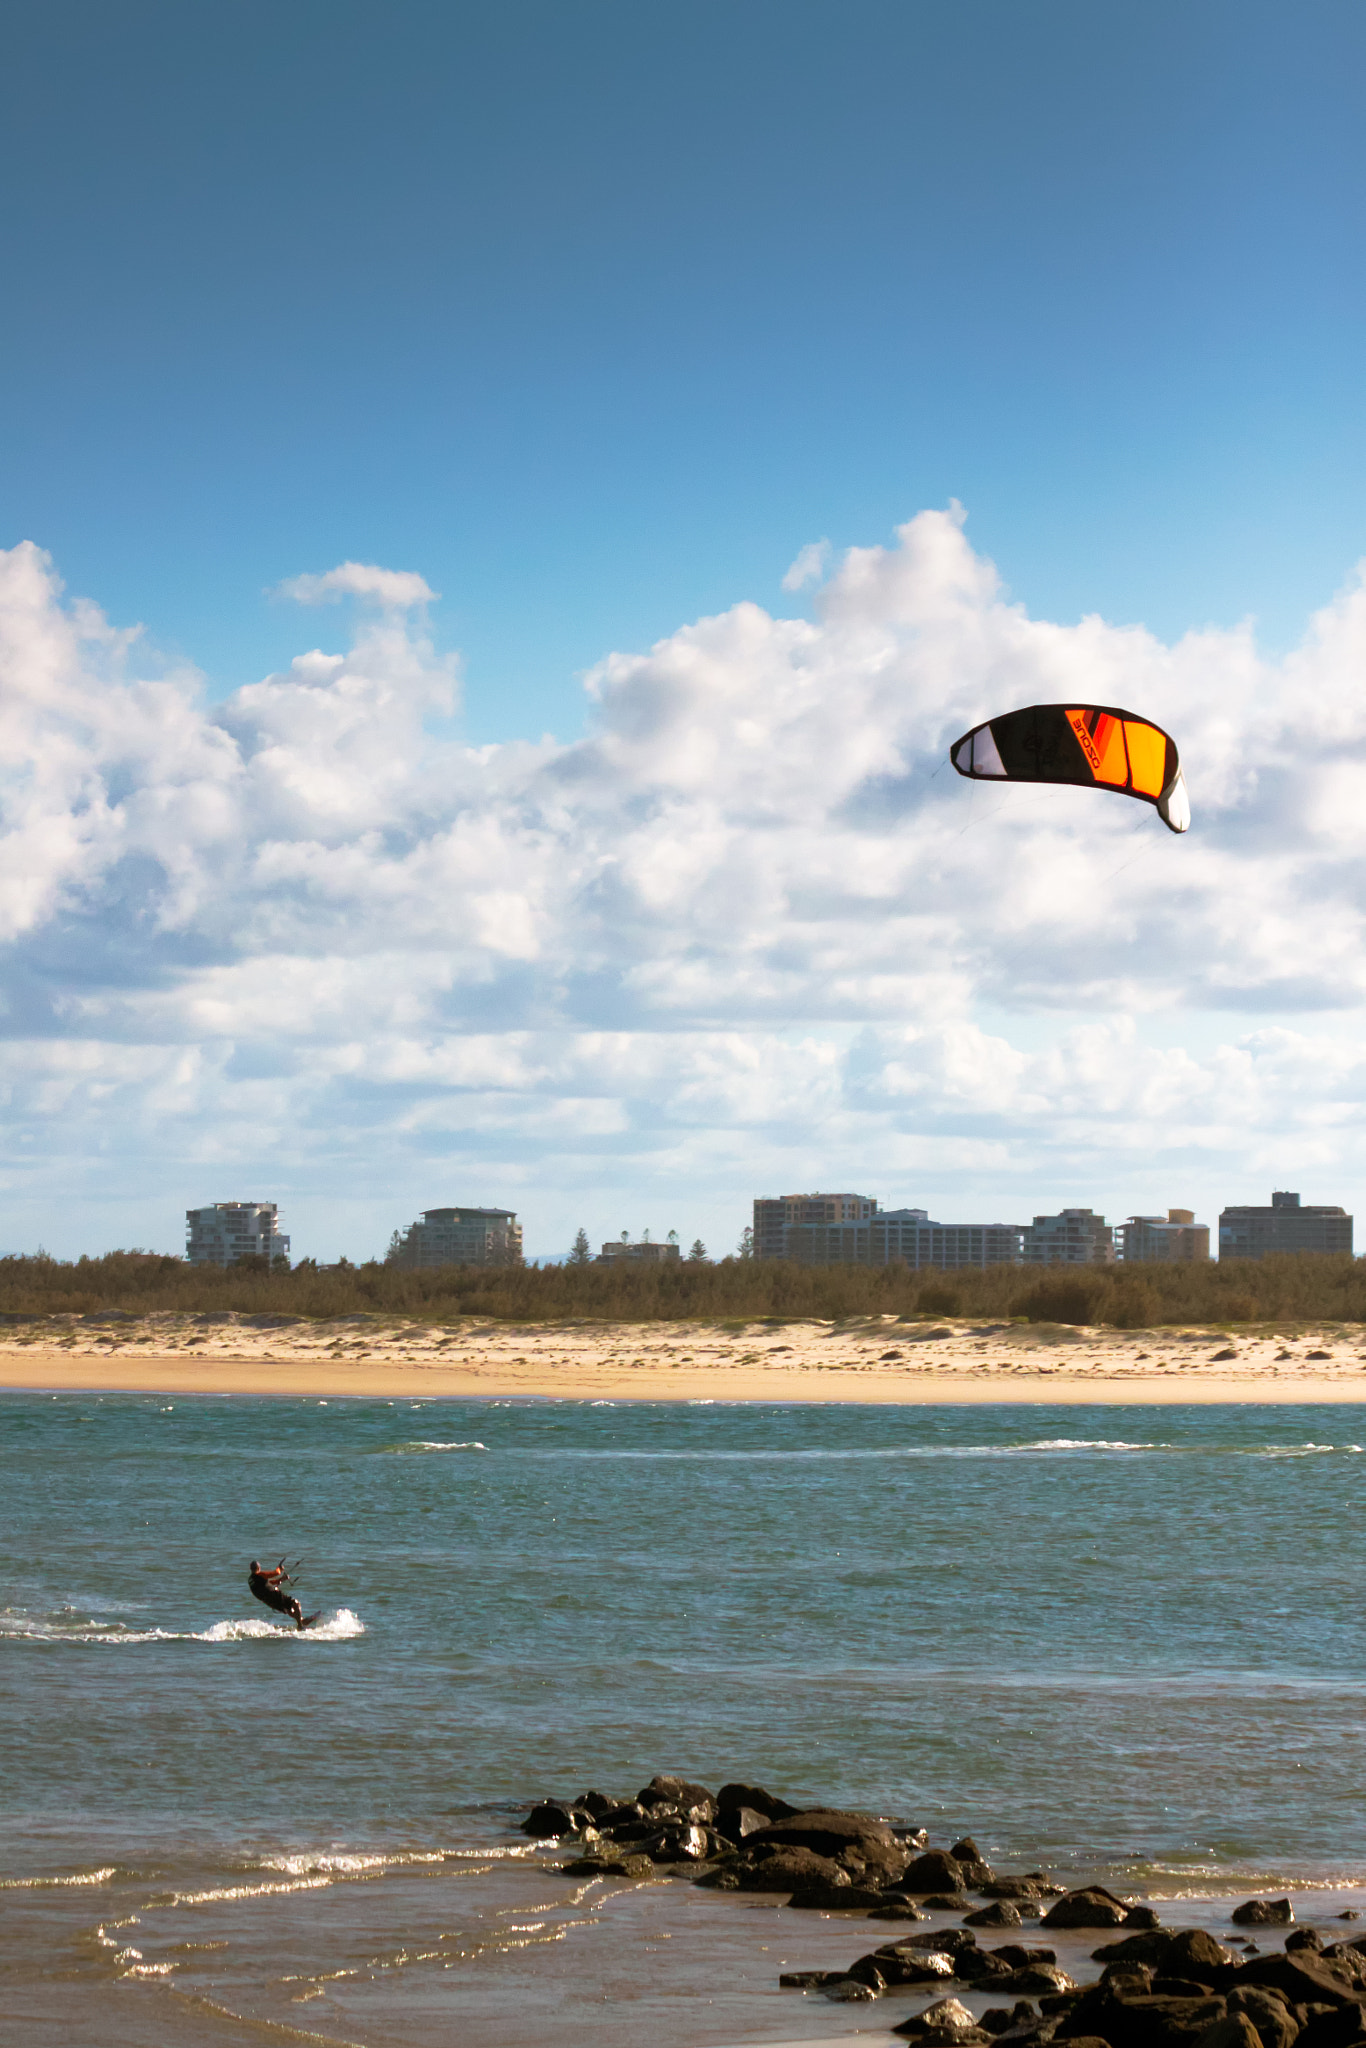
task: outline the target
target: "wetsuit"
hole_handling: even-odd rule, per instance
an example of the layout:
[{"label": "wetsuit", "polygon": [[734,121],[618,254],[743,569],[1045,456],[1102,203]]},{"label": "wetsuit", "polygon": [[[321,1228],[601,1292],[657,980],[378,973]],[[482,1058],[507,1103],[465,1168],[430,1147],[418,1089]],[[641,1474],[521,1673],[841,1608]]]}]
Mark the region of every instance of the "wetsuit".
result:
[{"label": "wetsuit", "polygon": [[248,1582],[249,1589],[253,1596],[273,1610],[288,1615],[298,1625],[303,1619],[302,1607],[297,1599],[285,1593],[281,1587],[273,1582],[271,1575],[264,1572],[249,1573]]}]

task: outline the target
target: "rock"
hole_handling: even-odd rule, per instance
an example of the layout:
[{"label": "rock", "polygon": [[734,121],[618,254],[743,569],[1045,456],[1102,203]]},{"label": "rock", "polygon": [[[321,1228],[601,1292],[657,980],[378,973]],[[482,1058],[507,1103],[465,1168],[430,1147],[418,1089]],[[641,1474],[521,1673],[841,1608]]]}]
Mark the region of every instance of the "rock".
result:
[{"label": "rock", "polygon": [[1007,1981],[1013,1976],[1012,1965],[985,1950],[971,1948],[960,1951],[953,1959],[954,1974],[974,1987],[1011,1988]]},{"label": "rock", "polygon": [[816,1969],[810,1970],[780,1973],[779,1980],[779,1988],[813,1989],[819,1988],[825,1984],[843,1976],[843,1972]]},{"label": "rock", "polygon": [[777,1849],[804,1848],[829,1858],[837,1858],[851,1875],[882,1886],[895,1882],[900,1890],[907,1860],[906,1852],[887,1825],[868,1816],[832,1810],[813,1809],[769,1823],[744,1838],[745,1854],[758,1856]]},{"label": "rock", "polygon": [[955,1956],[966,1948],[976,1948],[976,1935],[962,1928],[948,1928],[941,1931],[903,1937],[892,1943],[887,1944],[884,1953],[892,1953],[907,1949],[922,1951],[935,1950]]},{"label": "rock", "polygon": [[1290,1925],[1294,1920],[1293,1908],[1289,1898],[1278,1900],[1263,1900],[1254,1898],[1235,1908],[1231,1915],[1232,1923],[1242,1926]]},{"label": "rock", "polygon": [[708,1809],[702,1817],[710,1821],[715,1815],[717,1801],[706,1787],[676,1777],[658,1774],[637,1795],[638,1804],[647,1809],[663,1804],[675,1805],[692,1817],[697,1817],[692,1810],[698,1808]]},{"label": "rock", "polygon": [[728,1865],[736,1871],[739,1889],[750,1891],[795,1893],[819,1886],[827,1889],[837,1886],[844,1887],[850,1884],[848,1872],[832,1858],[820,1855],[810,1848],[795,1846],[778,1850],[769,1855],[751,1862],[741,1858]]},{"label": "rock", "polygon": [[884,1894],[877,1890],[850,1883],[809,1885],[793,1891],[789,1901],[791,1907],[804,1910],[869,1912],[874,1909],[880,1910]]},{"label": "rock", "polygon": [[1035,1996],[1072,1991],[1077,1988],[1075,1980],[1055,1964],[1032,1962],[1008,1971],[999,1981],[997,1988],[1004,1992]]},{"label": "rock", "polygon": [[575,1876],[611,1875],[633,1878],[650,1877],[654,1872],[654,1863],[648,1855],[639,1852],[625,1853],[605,1843],[601,1848],[595,1848],[578,1859],[561,1866],[564,1873]]},{"label": "rock", "polygon": [[799,1810],[761,1787],[737,1783],[728,1783],[721,1786],[716,1796],[717,1809],[749,1807],[770,1820],[779,1820],[792,1816]]},{"label": "rock", "polygon": [[914,1894],[957,1894],[963,1889],[963,1868],[956,1857],[943,1851],[929,1851],[917,1857],[908,1864],[900,1879],[901,1888]]},{"label": "rock", "polygon": [[1096,2034],[1113,2048],[1193,2048],[1200,2035],[1226,2012],[1222,1998],[1166,1999],[1152,1996],[1120,1997],[1111,1987],[1097,1986],[1081,1994],[1058,2029],[1057,2040],[1075,2043],[1078,2038]]},{"label": "rock", "polygon": [[748,1806],[719,1807],[716,1816],[716,1829],[723,1837],[735,1844],[768,1825],[769,1817],[759,1810]]},{"label": "rock", "polygon": [[573,1803],[574,1808],[583,1810],[591,1815],[595,1823],[605,1814],[622,1802],[596,1789],[591,1789],[576,1797]]},{"label": "rock", "polygon": [[861,1958],[852,1968],[852,1973],[866,1975],[875,1969],[885,1984],[899,1986],[926,1985],[951,1979],[957,1974],[954,1958],[945,1953],[936,1951],[918,1951],[908,1948],[883,1949]]},{"label": "rock", "polygon": [[864,2002],[876,1999],[880,1994],[880,1987],[874,1987],[848,1976],[830,1980],[819,1987],[823,1996],[841,2002]]},{"label": "rock", "polygon": [[992,1953],[1013,1968],[1019,1968],[1036,1963],[1057,1963],[1056,1951],[1052,1947],[1030,1946],[1016,1943],[999,1945]]},{"label": "rock", "polygon": [[930,2043],[970,2043],[987,2042],[992,2038],[980,2028],[971,2012],[958,1999],[950,1998],[938,2002],[892,2029],[893,2034]]},{"label": "rock", "polygon": [[971,1836],[965,1836],[959,1841],[953,1844],[949,1853],[959,1862],[972,1863],[984,1862],[980,1849]]},{"label": "rock", "polygon": [[671,1863],[707,1861],[712,1849],[712,1838],[705,1828],[691,1824],[667,1829],[645,1839],[640,1845],[641,1851],[657,1862]]},{"label": "rock", "polygon": [[1358,2004],[1360,1995],[1355,1984],[1355,1973],[1341,1960],[1299,1951],[1287,1953],[1260,1955],[1239,1965],[1230,1988],[1254,1985],[1282,1993],[1289,2005],[1320,2003],[1334,2007]]},{"label": "rock", "polygon": [[988,1906],[969,1913],[965,1916],[965,1924],[969,1926],[992,1928],[1013,1928],[1022,1926],[1022,1917],[1017,1907],[1008,1900],[996,1899]]},{"label": "rock", "polygon": [[647,1820],[645,1809],[637,1802],[621,1802],[609,1806],[597,1815],[597,1824],[601,1832],[611,1835],[622,1829],[632,1827],[644,1821],[648,1827],[656,1824]]},{"label": "rock", "polygon": [[1287,1952],[1305,1949],[1310,1950],[1316,1953],[1322,1951],[1324,1944],[1316,1929],[1307,1926],[1297,1928],[1287,1936],[1284,1945]]},{"label": "rock", "polygon": [[870,1912],[870,1918],[889,1921],[922,1921],[930,1917],[910,1902],[900,1900],[876,1906]]},{"label": "rock", "polygon": [[942,1912],[964,1914],[971,1909],[972,1901],[966,1894],[931,1894],[922,1896],[922,1903],[929,1910]]},{"label": "rock", "polygon": [[574,1825],[571,1812],[556,1802],[542,1802],[534,1806],[521,1826],[522,1833],[538,1839],[555,1839],[571,1831]]},{"label": "rock", "polygon": [[1245,2013],[1261,2036],[1262,2048],[1291,2048],[1299,2032],[1299,2023],[1290,2013],[1285,2001],[1271,1990],[1253,1986],[1237,1986],[1227,1997],[1228,2011]]},{"label": "rock", "polygon": [[990,1898],[1016,1900],[1023,1899],[1036,1899],[1056,1891],[1047,1881],[1029,1876],[996,1876],[977,1888]]},{"label": "rock", "polygon": [[1159,1916],[1153,1908],[1145,1905],[1137,1905],[1129,1909],[1122,1924],[1127,1928],[1146,1931],[1158,1929],[1160,1925]]},{"label": "rock", "polygon": [[1359,2008],[1345,2009],[1311,2016],[1296,2039],[1295,2048],[1355,2048],[1366,2040],[1366,2017]]},{"label": "rock", "polygon": [[1119,1941],[1104,1945],[1092,1952],[1092,1960],[1105,1963],[1136,1963],[1149,1965],[1164,1974],[1190,1977],[1200,1982],[1221,1983],[1226,1968],[1236,1963],[1237,1957],[1203,1929],[1164,1930],[1158,1929],[1128,1936]]},{"label": "rock", "polygon": [[1129,1910],[1128,1905],[1103,1887],[1092,1886],[1065,1893],[1043,1917],[1041,1925],[1065,1929],[1117,1927],[1123,1924]]},{"label": "rock", "polygon": [[1264,2048],[1263,2037],[1245,2013],[1237,2012],[1217,2020],[1197,2037],[1197,2048]]}]

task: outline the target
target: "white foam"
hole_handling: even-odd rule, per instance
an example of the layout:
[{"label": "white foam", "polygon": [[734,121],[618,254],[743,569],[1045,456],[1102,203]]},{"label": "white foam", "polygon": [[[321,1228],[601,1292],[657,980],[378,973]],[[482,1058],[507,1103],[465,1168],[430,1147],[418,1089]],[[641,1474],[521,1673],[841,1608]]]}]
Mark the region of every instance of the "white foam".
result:
[{"label": "white foam", "polygon": [[391,1853],[307,1852],[262,1858],[259,1867],[293,1876],[316,1874],[335,1876],[365,1875],[393,1867],[440,1864],[449,1860],[445,1851],[412,1851]]},{"label": "white foam", "polygon": [[166,1642],[192,1642],[216,1644],[255,1640],[333,1642],[358,1637],[366,1632],[364,1623],[352,1610],[344,1607],[303,1632],[292,1626],[278,1626],[258,1617],[227,1618],[199,1631],[162,1629],[132,1630],[117,1624],[62,1625],[23,1617],[0,1617],[0,1635],[49,1645],[70,1644],[123,1648]]},{"label": "white foam", "polygon": [[475,1441],[416,1440],[396,1446],[397,1453],[454,1452],[482,1452],[488,1449],[483,1442]]},{"label": "white foam", "polygon": [[323,1889],[337,1881],[332,1873],[302,1877],[286,1882],[270,1882],[220,1887],[192,1893],[173,1893],[165,1899],[152,1902],[159,1906],[172,1907],[197,1905]]},{"label": "white foam", "polygon": [[116,1874],[116,1866],[106,1866],[94,1870],[63,1875],[23,1878],[0,1879],[0,1889],[29,1889],[101,1885],[110,1881]]}]

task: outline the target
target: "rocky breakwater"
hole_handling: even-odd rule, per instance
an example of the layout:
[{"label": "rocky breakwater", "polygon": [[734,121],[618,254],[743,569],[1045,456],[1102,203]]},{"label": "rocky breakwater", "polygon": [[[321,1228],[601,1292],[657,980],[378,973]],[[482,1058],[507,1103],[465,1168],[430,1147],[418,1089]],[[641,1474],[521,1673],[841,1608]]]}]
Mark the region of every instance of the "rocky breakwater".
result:
[{"label": "rocky breakwater", "polygon": [[[903,1937],[856,1958],[846,1971],[787,1972],[780,1983],[838,1998],[865,2000],[908,1989],[949,1991],[950,1986],[1011,2001],[973,2011],[956,1994],[938,1997],[889,2031],[920,2044],[1066,2043],[1071,2048],[1343,2048],[1343,2044],[1366,2044],[1366,1937],[1326,1944],[1313,1928],[1295,1929],[1282,1952],[1239,1955],[1203,1929],[1168,1930],[1152,1924],[1093,1951],[1092,1960],[1104,1966],[1098,1980],[1080,1985],[1060,1967],[1052,1948],[1011,1944],[984,1950],[969,1927]],[[1109,1907],[1123,1911],[1128,1925],[1137,1910],[1156,1920],[1150,1909],[1128,1909],[1112,1894],[1094,1891],[1067,1894],[1044,1920],[1071,1929],[1096,1923],[1080,1916]],[[1244,1915],[1243,1924],[1266,1924],[1258,1915]]]}]

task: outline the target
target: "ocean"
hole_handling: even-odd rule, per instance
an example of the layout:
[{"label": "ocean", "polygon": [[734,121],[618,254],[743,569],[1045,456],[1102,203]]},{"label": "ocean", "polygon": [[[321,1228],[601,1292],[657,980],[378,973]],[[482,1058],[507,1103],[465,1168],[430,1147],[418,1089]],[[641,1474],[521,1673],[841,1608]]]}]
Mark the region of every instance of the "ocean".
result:
[{"label": "ocean", "polygon": [[[776,1989],[777,1970],[846,1962],[873,1944],[868,1926],[672,1882],[574,1881],[515,1828],[535,1799],[597,1788],[628,1795],[657,1772],[763,1783],[791,1801],[858,1806],[928,1829],[937,1846],[968,1830],[1001,1867],[1097,1877],[1210,1925],[1235,1897],[1289,1887],[1324,1914],[1366,1904],[1365,1413],[1355,1406],[956,1407],[225,1399],[65,1394],[0,1398],[0,1455],[9,1528],[0,1628],[5,1827],[0,1859],[0,2032],[65,2047],[306,2040],[395,2048],[424,2043],[744,2044],[886,2035],[915,2001],[846,2008]],[[244,1585],[249,1558],[302,1557],[299,1596],[326,1618],[304,1636],[277,1626]]]}]

